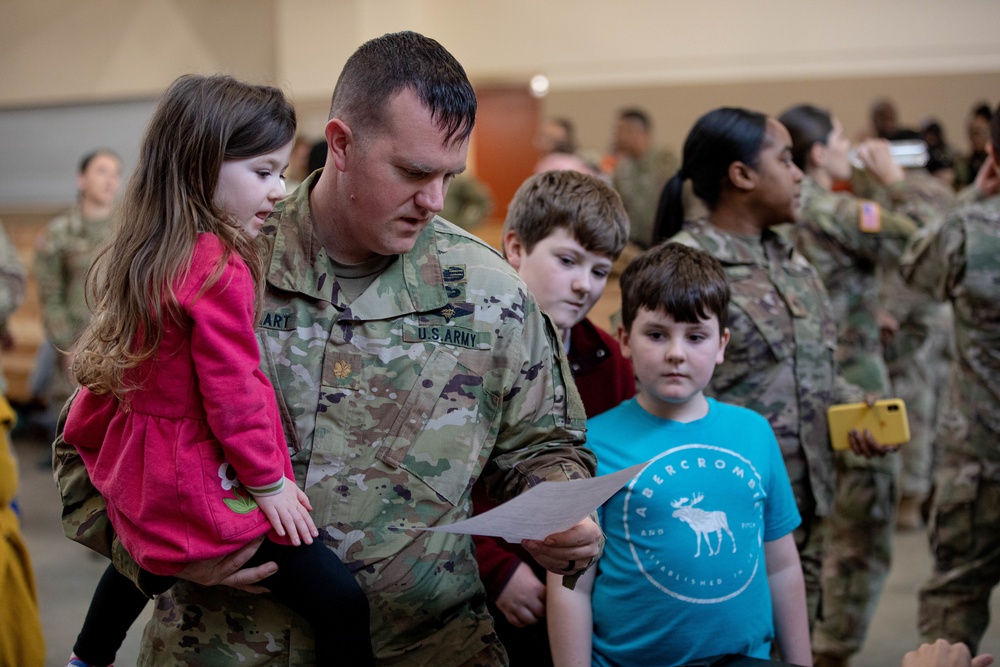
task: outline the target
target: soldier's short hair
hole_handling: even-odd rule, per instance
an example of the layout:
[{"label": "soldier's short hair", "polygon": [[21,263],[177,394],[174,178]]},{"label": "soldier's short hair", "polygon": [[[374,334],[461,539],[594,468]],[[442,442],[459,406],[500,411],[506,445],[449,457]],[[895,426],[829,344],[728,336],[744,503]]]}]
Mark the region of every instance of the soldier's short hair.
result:
[{"label": "soldier's short hair", "polygon": [[788,131],[792,140],[792,159],[799,169],[805,171],[809,166],[809,157],[813,146],[818,143],[826,146],[833,129],[833,117],[828,111],[809,104],[802,104],[791,108],[784,112],[778,119]]},{"label": "soldier's short hair", "polygon": [[585,250],[615,259],[620,255],[628,239],[629,227],[628,216],[618,193],[599,178],[578,171],[547,171],[528,178],[519,188],[510,203],[502,231],[502,239],[510,230],[517,234],[527,254],[531,252],[537,244],[559,228],[566,229]]},{"label": "soldier's short hair", "polygon": [[727,315],[731,292],[723,266],[715,257],[699,249],[668,241],[652,248],[638,256],[627,266],[620,279],[622,298],[622,322],[626,331],[630,331],[640,308],[664,313],[679,322],[697,323],[714,315],[719,319],[720,332],[729,324]]},{"label": "soldier's short hair", "polygon": [[645,131],[650,132],[652,125],[651,117],[644,110],[637,107],[629,107],[619,111],[619,119],[633,122],[639,124]]},{"label": "soldier's short hair", "polygon": [[463,68],[455,58],[435,40],[411,31],[383,35],[362,44],[346,62],[333,92],[329,117],[341,119],[364,139],[365,133],[375,133],[386,126],[388,102],[397,94],[406,89],[412,90],[431,113],[433,119],[444,133],[446,142],[464,141],[470,135],[474,125],[477,105],[475,94]]},{"label": "soldier's short hair", "polygon": [[78,174],[84,174],[93,160],[99,156],[104,155],[110,156],[120,164],[122,160],[118,153],[109,148],[99,148],[85,154],[80,160],[78,166]]}]

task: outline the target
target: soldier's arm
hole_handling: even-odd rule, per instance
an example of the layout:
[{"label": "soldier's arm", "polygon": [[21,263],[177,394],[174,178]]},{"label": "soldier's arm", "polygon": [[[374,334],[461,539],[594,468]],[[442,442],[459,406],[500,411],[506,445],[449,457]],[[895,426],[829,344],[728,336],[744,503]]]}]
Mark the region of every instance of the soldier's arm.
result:
[{"label": "soldier's arm", "polygon": [[515,356],[522,361],[503,400],[497,439],[491,458],[484,471],[484,478],[491,497],[502,502],[543,481],[550,480],[560,481],[592,477],[596,469],[596,458],[583,444],[585,440],[585,413],[554,326],[529,297],[526,302],[523,328],[504,327],[505,344],[515,347]]},{"label": "soldier's arm", "polygon": [[[484,471],[484,480],[494,499],[505,500],[543,481],[562,481],[591,477],[596,473],[596,457],[584,446],[585,412],[572,378],[558,335],[550,319],[541,312],[529,297],[526,301],[523,331],[507,327],[507,344],[519,346],[523,362],[503,402],[498,435],[492,458]],[[603,548],[603,535],[594,515],[566,531],[549,536],[545,541],[526,541],[521,543],[541,565],[550,571],[565,571],[564,586],[573,587],[577,576],[594,562]]]},{"label": "soldier's arm", "polygon": [[42,311],[42,320],[46,335],[56,348],[62,351],[68,351],[74,342],[70,316],[67,301],[67,288],[64,276],[63,255],[58,243],[53,237],[51,227],[39,238],[33,267]]},{"label": "soldier's arm", "polygon": [[940,226],[924,230],[911,240],[901,260],[900,272],[903,278],[910,286],[927,294],[938,301],[945,300],[959,280],[965,269],[964,255],[965,241],[964,227],[958,217],[951,215]]},{"label": "soldier's arm", "polygon": [[25,271],[13,245],[2,226],[0,226],[0,325],[4,324],[8,318],[22,303],[25,295]]}]

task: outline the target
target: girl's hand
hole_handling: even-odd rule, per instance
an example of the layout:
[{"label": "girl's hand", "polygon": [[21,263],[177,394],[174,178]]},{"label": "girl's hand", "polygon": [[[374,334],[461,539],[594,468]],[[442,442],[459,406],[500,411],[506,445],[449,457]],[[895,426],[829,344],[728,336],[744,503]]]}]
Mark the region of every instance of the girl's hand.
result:
[{"label": "girl's hand", "polygon": [[312,508],[305,493],[299,488],[294,481],[286,478],[281,491],[272,495],[260,496],[253,496],[278,535],[283,536],[288,535],[293,545],[298,546],[302,543],[311,544],[314,537],[318,537],[318,531],[309,513]]}]

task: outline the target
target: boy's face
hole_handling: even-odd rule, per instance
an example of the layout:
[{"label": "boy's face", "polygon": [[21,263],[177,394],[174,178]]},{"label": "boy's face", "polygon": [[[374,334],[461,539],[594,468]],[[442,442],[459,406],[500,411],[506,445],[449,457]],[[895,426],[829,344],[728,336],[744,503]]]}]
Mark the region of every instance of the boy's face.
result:
[{"label": "boy's face", "polygon": [[623,355],[631,359],[639,385],[639,402],[647,411],[658,416],[675,419],[683,415],[683,408],[695,403],[703,404],[702,391],[710,382],[716,365],[722,363],[729,338],[729,329],[720,332],[718,318],[714,315],[697,323],[678,322],[664,312],[639,308],[629,331],[621,331],[621,343]]},{"label": "boy's face", "polygon": [[588,251],[564,228],[557,228],[536,244],[530,253],[525,252],[525,248],[516,232],[508,232],[503,239],[505,251],[508,261],[518,272],[541,307],[553,320],[559,330],[568,330],[583,319],[602,294],[611,270],[612,262],[607,256]]}]

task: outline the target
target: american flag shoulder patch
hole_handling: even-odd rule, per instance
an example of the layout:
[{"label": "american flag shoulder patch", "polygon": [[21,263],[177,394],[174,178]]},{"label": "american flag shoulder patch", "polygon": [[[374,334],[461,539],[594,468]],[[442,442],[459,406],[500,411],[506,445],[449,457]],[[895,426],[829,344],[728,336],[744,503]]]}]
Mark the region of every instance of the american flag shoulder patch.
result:
[{"label": "american flag shoulder patch", "polygon": [[876,233],[880,232],[882,228],[881,213],[881,208],[879,204],[873,201],[865,200],[859,200],[859,230],[864,233]]}]

